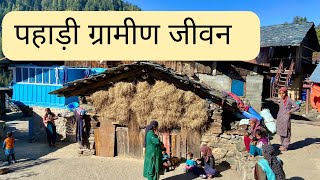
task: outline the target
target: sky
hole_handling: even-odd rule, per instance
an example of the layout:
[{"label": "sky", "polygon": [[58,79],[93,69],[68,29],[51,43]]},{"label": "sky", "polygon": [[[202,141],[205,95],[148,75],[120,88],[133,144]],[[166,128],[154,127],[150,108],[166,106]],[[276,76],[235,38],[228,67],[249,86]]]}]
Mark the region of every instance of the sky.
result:
[{"label": "sky", "polygon": [[320,0],[128,0],[126,1],[134,4],[138,6],[144,11],[251,11],[257,14],[260,19],[261,26],[266,26],[270,25],[281,24],[285,22],[291,22],[294,16],[299,16],[306,17],[309,22],[314,22],[316,26],[320,24]]}]

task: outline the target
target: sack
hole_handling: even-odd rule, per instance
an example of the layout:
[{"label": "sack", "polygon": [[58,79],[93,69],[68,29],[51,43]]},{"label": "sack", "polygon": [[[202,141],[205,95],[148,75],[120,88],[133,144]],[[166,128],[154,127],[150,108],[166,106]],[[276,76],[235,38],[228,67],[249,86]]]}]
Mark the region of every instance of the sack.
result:
[{"label": "sack", "polygon": [[264,119],[264,123],[266,127],[271,133],[275,133],[276,131],[276,124],[275,120],[271,114],[269,109],[263,109],[260,113],[260,114],[263,118]]}]

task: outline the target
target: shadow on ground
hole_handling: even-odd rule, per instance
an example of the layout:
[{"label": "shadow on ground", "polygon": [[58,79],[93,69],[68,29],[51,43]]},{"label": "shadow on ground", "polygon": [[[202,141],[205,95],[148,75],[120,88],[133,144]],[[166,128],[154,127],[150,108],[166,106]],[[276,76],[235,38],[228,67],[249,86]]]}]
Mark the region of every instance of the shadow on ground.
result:
[{"label": "shadow on ground", "polygon": [[33,167],[35,166],[42,165],[51,161],[53,161],[56,159],[47,159],[43,160],[37,159],[25,159],[21,160],[18,160],[18,162],[10,165],[6,165],[3,163],[1,163],[1,168],[9,168],[9,172],[8,173],[22,172],[24,173],[20,173],[17,177],[14,177],[6,178],[6,180],[10,180],[24,178],[30,178],[33,176],[37,176],[38,174],[38,173],[27,171],[29,170]]},{"label": "shadow on ground", "polygon": [[304,180],[304,178],[300,177],[293,177],[289,179],[287,180]]},{"label": "shadow on ground", "polygon": [[[191,172],[187,172],[189,173],[185,173],[177,175],[170,177],[162,179],[164,180],[191,180],[196,179],[199,177],[195,175]],[[225,171],[231,168],[229,163],[225,161],[221,162],[220,164],[216,165],[216,169],[221,173],[224,171]],[[219,175],[222,177],[224,176]],[[216,178],[218,178],[217,176]]]},{"label": "shadow on ground", "polygon": [[290,143],[289,150],[295,150],[306,147],[307,146],[314,144],[319,144],[320,142],[320,138],[307,138],[304,140],[298,141],[291,144]]},{"label": "shadow on ground", "polygon": [[[320,144],[320,138],[306,138],[306,139],[292,143],[289,147],[288,150],[296,150],[309,146],[313,144]],[[280,148],[280,144],[272,144],[272,145],[275,149],[276,150],[275,153],[276,155],[280,155],[281,153],[281,151],[277,150]]]}]

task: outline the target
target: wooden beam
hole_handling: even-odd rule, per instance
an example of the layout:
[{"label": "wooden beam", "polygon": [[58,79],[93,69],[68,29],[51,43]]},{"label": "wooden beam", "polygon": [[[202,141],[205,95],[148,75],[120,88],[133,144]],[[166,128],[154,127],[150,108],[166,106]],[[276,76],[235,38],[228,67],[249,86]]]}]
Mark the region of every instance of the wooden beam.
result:
[{"label": "wooden beam", "polygon": [[82,95],[86,95],[87,93],[85,92],[88,92],[92,90],[95,90],[96,92],[96,89],[104,85],[108,85],[111,82],[117,82],[130,77],[133,76],[144,73],[142,72],[143,66],[140,67],[136,67],[138,68],[130,71],[128,71],[123,73],[115,76],[113,77],[106,78],[102,80],[101,81],[91,85],[92,86],[84,87],[80,88],[77,92],[77,90],[75,90],[66,94],[65,93],[65,97],[68,97]]},{"label": "wooden beam", "polygon": [[307,95],[306,100],[306,114],[308,114],[309,110],[309,102],[310,92],[310,88],[307,88],[307,92],[306,97]]},{"label": "wooden beam", "polygon": [[298,47],[296,47],[296,52],[295,67],[295,73],[299,74],[301,70],[301,66],[302,64],[301,60],[302,52],[302,47],[300,46]]}]

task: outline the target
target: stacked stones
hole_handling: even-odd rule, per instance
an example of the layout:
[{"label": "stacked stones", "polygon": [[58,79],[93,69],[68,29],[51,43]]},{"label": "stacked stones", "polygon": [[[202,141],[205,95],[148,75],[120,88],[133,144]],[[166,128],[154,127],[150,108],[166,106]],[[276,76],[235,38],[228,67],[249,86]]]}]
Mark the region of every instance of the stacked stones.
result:
[{"label": "stacked stones", "polygon": [[68,117],[64,117],[66,118],[66,141],[71,142],[75,142],[76,140],[76,121],[74,115]]},{"label": "stacked stones", "polygon": [[211,119],[214,121],[211,124],[211,125],[207,131],[207,132],[213,134],[211,135],[219,136],[222,132],[222,113],[223,111],[221,107],[211,102],[209,110],[211,114]]},{"label": "stacked stones", "polygon": [[78,150],[78,154],[82,156],[87,156],[94,155],[95,153],[95,142],[94,129],[98,128],[99,126],[98,115],[96,114],[89,114],[90,116],[90,123],[89,121],[90,126],[88,130],[89,130],[88,145],[86,148],[81,148]]},{"label": "stacked stones", "polygon": [[218,136],[218,137],[209,133],[207,133],[201,138],[202,143],[206,143],[208,146],[212,148],[212,152],[216,160],[217,165],[218,164],[222,163],[225,161],[229,163],[232,169],[236,170],[240,175],[241,176],[240,180],[253,180],[254,176],[253,172],[256,161],[252,161],[248,159],[249,154],[246,151],[243,140],[243,136],[222,134]]}]

